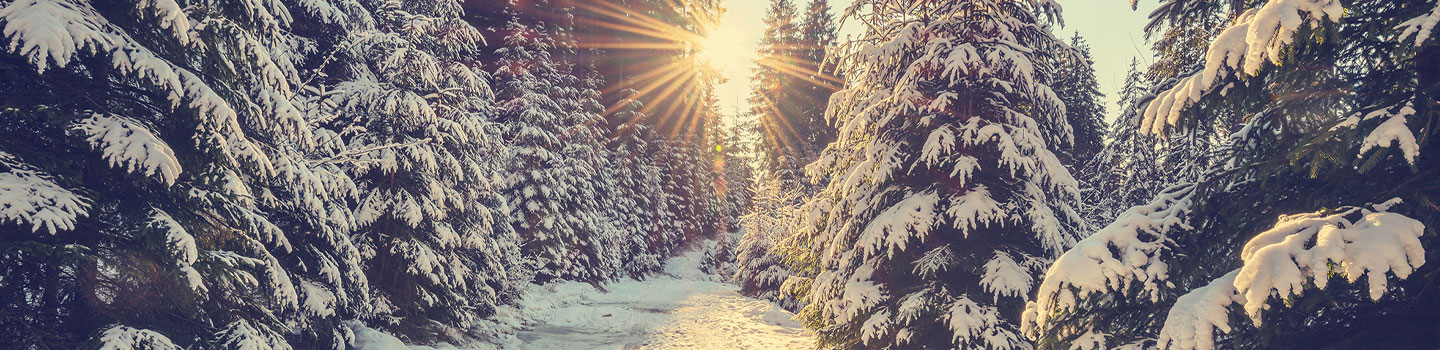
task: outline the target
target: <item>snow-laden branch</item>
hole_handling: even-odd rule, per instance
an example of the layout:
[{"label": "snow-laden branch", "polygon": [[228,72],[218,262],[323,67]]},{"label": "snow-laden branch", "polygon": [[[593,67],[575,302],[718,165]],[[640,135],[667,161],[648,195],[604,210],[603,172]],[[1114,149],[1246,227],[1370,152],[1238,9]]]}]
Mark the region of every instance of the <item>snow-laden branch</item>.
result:
[{"label": "snow-laden branch", "polygon": [[1162,135],[1168,125],[1176,125],[1181,113],[1217,87],[1216,82],[1233,71],[1248,75],[1255,75],[1266,61],[1280,63],[1281,51],[1293,43],[1295,34],[1303,27],[1338,21],[1345,11],[1338,0],[1270,0],[1261,7],[1247,11],[1237,18],[1235,22],[1220,32],[1210,44],[1205,55],[1204,67],[1197,73],[1180,79],[1176,85],[1160,93],[1146,105],[1140,130]]},{"label": "snow-laden branch", "polygon": [[1368,293],[1372,300],[1379,300],[1388,288],[1388,273],[1404,279],[1425,262],[1424,249],[1419,239],[1426,229],[1423,223],[1400,214],[1385,212],[1398,198],[1369,209],[1344,207],[1332,214],[1321,212],[1282,216],[1276,226],[1251,238],[1242,251],[1242,266],[1205,286],[1191,291],[1178,299],[1169,312],[1158,339],[1159,349],[1214,349],[1214,329],[1228,333],[1231,328],[1228,314],[1231,304],[1242,306],[1255,324],[1261,325],[1261,314],[1272,305],[1266,301],[1273,296],[1289,299],[1300,296],[1309,281],[1322,290],[1326,288],[1332,275],[1343,276],[1352,284],[1364,275],[1368,283]]},{"label": "snow-laden branch", "polygon": [[1435,3],[1432,8],[1431,11],[1421,16],[1406,21],[1397,26],[1396,30],[1401,30],[1401,34],[1395,39],[1402,41],[1413,36],[1413,44],[1418,47],[1428,40],[1437,24],[1440,24],[1440,3]]},{"label": "snow-laden branch", "polygon": [[0,223],[12,222],[21,225],[30,225],[33,233],[39,231],[42,227],[51,234],[74,229],[78,217],[87,215],[88,206],[86,199],[53,182],[50,176],[23,165],[20,161],[10,154],[0,151],[0,168],[9,168],[0,174]]},{"label": "snow-laden branch", "polygon": [[167,337],[157,332],[146,329],[138,329],[120,325],[113,325],[101,333],[98,341],[100,350],[135,350],[140,349],[163,350],[179,350],[183,348],[175,344]]},{"label": "snow-laden branch", "polygon": [[[0,11],[0,35],[9,38],[7,50],[23,57],[40,73],[52,68],[64,68],[84,57],[109,55],[108,62],[120,75],[147,82],[148,90],[165,96],[171,108],[185,107],[201,116],[195,139],[198,145],[218,151],[225,162],[231,164],[246,163],[264,177],[272,171],[269,159],[245,134],[240,125],[236,110],[199,76],[161,57],[129,36],[100,14],[90,3],[70,0],[41,1],[35,0],[22,0],[6,4]],[[185,24],[174,18],[174,12],[161,17],[160,27],[178,30]],[[158,3],[145,6],[166,7],[170,5]],[[252,47],[252,54],[263,53]],[[181,36],[177,41],[188,41]]]},{"label": "snow-laden branch", "polygon": [[1168,266],[1160,257],[1171,230],[1189,228],[1187,223],[1195,189],[1194,184],[1172,186],[1163,191],[1148,203],[1133,207],[1120,214],[1111,224],[1077,243],[1074,247],[1059,257],[1046,273],[1035,301],[1027,305],[1022,326],[1027,334],[1044,329],[1051,316],[1077,308],[1081,300],[1093,293],[1123,292],[1135,283],[1142,283],[1143,293],[1148,293],[1151,300],[1159,299],[1159,286],[1168,276]]},{"label": "snow-laden branch", "polygon": [[328,158],[307,161],[312,167],[327,164],[349,161],[355,161],[355,157],[363,155],[388,149],[409,147],[424,144],[430,142],[432,138],[425,138],[403,143],[396,143],[380,145],[361,149],[346,150]]},{"label": "snow-laden branch", "polygon": [[92,146],[101,151],[103,158],[107,160],[112,167],[122,167],[131,173],[142,173],[147,176],[156,176],[167,186],[174,184],[183,169],[170,146],[144,126],[130,119],[97,113],[88,118],[77,122],[74,127],[87,136],[87,140]]},{"label": "snow-laden branch", "polygon": [[1400,149],[1407,162],[1413,165],[1420,148],[1417,139],[1407,125],[1408,118],[1414,115],[1416,111],[1411,100],[1392,112],[1389,107],[1372,111],[1362,116],[1358,113],[1352,115],[1335,126],[1336,129],[1357,127],[1361,121],[1384,118],[1374,129],[1369,132],[1363,140],[1357,157],[1362,157],[1370,150],[1376,147],[1388,148],[1393,147]]}]

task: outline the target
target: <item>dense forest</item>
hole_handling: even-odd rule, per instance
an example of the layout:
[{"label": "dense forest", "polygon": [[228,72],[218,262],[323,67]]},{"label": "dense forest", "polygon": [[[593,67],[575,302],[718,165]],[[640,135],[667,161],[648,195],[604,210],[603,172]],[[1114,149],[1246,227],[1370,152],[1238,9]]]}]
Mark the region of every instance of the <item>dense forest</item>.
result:
[{"label": "dense forest", "polygon": [[491,347],[527,327],[521,300],[536,286],[578,282],[599,287],[667,275],[666,260],[700,251],[704,272],[792,312],[821,349],[1430,349],[1440,342],[1440,274],[1436,225],[1440,215],[1435,136],[1440,125],[1440,4],[1432,0],[1160,0],[1143,32],[1155,55],[1147,66],[1133,60],[1115,107],[1104,104],[1090,47],[1082,35],[1061,36],[1065,14],[1054,0],[853,0],[768,0],[744,112],[726,116],[715,91],[723,79],[699,47],[731,4],[713,0],[0,0],[0,332],[0,349],[366,349],[359,334],[378,331],[410,344]]}]

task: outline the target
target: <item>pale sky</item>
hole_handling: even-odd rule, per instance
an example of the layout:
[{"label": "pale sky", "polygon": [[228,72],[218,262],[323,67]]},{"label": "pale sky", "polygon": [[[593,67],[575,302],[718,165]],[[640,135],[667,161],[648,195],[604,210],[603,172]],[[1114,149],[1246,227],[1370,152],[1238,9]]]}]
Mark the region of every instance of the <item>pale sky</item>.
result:
[{"label": "pale sky", "polygon": [[[1117,89],[1122,86],[1131,57],[1139,57],[1141,64],[1146,65],[1153,59],[1143,34],[1143,29],[1147,16],[1159,1],[1140,0],[1140,10],[1130,11],[1128,0],[1057,0],[1064,8],[1065,26],[1057,30],[1057,36],[1067,40],[1077,30],[1090,43],[1101,91],[1105,94],[1105,105],[1109,119],[1113,119],[1119,109],[1115,104]],[[730,117],[749,108],[745,100],[748,95],[748,78],[753,64],[746,63],[754,56],[755,46],[764,29],[763,17],[769,0],[725,0],[723,4],[727,11],[712,42],[712,55],[717,57],[717,64],[728,81],[717,88],[723,114]],[[829,0],[836,17],[854,0]],[[841,39],[848,33],[858,33],[859,27],[853,25],[841,25]],[[802,14],[806,0],[794,0]]]}]

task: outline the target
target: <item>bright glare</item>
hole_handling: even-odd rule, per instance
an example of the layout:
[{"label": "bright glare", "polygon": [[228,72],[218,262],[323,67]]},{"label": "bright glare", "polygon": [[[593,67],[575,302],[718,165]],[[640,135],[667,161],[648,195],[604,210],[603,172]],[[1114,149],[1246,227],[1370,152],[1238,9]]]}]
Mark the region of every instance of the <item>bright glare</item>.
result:
[{"label": "bright glare", "polygon": [[708,31],[705,39],[697,43],[701,58],[718,71],[723,79],[717,86],[716,95],[720,102],[722,115],[728,120],[741,109],[745,108],[744,97],[748,92],[747,83],[757,55],[756,48],[763,29],[763,24],[757,18],[748,18],[746,11],[751,10],[742,5],[740,8],[726,11],[715,26]]},{"label": "bright glare", "polygon": [[700,44],[701,56],[714,67],[727,75],[736,71],[746,72],[754,59],[756,52],[753,41],[747,37],[748,32],[730,20],[733,16],[725,15],[716,28],[712,29],[708,35]]}]

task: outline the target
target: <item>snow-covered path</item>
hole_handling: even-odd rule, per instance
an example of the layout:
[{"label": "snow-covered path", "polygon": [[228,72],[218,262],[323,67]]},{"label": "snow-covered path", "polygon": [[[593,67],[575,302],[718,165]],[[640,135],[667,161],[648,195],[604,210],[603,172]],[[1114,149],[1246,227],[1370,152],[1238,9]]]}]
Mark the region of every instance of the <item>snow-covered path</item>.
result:
[{"label": "snow-covered path", "polygon": [[607,291],[599,291],[587,284],[565,283],[546,286],[546,296],[532,294],[525,303],[542,311],[535,312],[535,326],[518,334],[517,344],[507,344],[506,348],[531,350],[573,349],[813,349],[811,334],[793,320],[790,313],[768,302],[739,295],[734,285],[723,283],[665,276],[640,281],[625,281],[606,285]]},{"label": "snow-covered path", "polygon": [[498,331],[497,338],[489,342],[461,345],[440,344],[435,346],[407,345],[389,334],[358,324],[354,325],[357,347],[362,350],[575,350],[598,349],[602,350],[635,349],[658,350],[686,349],[709,350],[809,350],[814,348],[812,334],[794,320],[792,314],[770,302],[739,295],[737,285],[715,281],[715,276],[700,272],[699,265],[704,253],[697,250],[669,259],[664,272],[642,281],[627,279],[603,285],[603,290],[587,283],[563,282],[532,286],[524,292],[517,305],[502,306],[490,327]]}]

